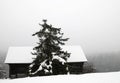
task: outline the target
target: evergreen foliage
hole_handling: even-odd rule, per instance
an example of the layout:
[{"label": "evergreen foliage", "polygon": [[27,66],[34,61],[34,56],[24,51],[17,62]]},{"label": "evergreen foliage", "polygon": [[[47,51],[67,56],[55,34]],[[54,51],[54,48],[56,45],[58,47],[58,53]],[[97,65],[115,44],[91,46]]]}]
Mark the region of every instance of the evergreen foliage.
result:
[{"label": "evergreen foliage", "polygon": [[32,49],[36,52],[32,53],[34,55],[36,55],[36,58],[35,58],[30,66],[29,74],[32,76],[39,75],[43,75],[56,74],[54,75],[59,74],[63,74],[67,73],[67,67],[66,63],[68,58],[70,57],[70,53],[66,52],[68,51],[63,51],[61,47],[62,45],[66,45],[65,44],[64,42],[68,40],[70,38],[63,38],[63,33],[61,33],[61,28],[56,28],[51,25],[49,25],[47,24],[47,20],[43,20],[43,24],[39,24],[42,28],[42,29],[31,36],[38,36],[39,40],[38,45]]}]

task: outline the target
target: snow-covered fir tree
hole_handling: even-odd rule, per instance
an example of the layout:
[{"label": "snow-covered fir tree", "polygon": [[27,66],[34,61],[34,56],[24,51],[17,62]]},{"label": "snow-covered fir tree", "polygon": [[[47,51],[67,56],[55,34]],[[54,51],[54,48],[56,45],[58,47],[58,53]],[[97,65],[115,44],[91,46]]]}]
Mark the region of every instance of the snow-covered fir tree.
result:
[{"label": "snow-covered fir tree", "polygon": [[50,74],[54,75],[61,74],[66,74],[68,70],[67,69],[67,63],[66,65],[67,60],[70,56],[70,53],[66,52],[68,51],[63,51],[61,47],[62,45],[66,45],[65,44],[64,42],[68,40],[70,38],[63,38],[63,33],[61,33],[61,28],[56,28],[51,25],[49,25],[47,24],[47,20],[43,20],[43,24],[38,24],[40,25],[42,29],[34,34],[32,35],[35,36],[37,35],[39,39],[38,45],[32,49],[36,52],[33,53],[31,53],[37,57],[35,58],[30,66],[29,73],[30,76],[45,75],[52,75]]}]

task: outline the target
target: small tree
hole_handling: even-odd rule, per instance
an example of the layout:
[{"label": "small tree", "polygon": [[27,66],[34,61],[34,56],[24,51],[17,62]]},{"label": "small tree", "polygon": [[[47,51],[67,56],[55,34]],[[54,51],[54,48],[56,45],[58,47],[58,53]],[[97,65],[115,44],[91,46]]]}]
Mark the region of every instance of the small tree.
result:
[{"label": "small tree", "polygon": [[66,45],[65,44],[64,42],[68,40],[70,38],[61,38],[63,37],[63,33],[61,33],[61,28],[56,28],[51,25],[46,24],[47,20],[43,20],[44,23],[42,24],[38,24],[43,28],[39,30],[41,31],[39,31],[32,35],[33,36],[37,35],[39,39],[38,46],[37,46],[32,49],[36,51],[35,52],[31,54],[36,55],[36,58],[35,58],[30,66],[30,75],[41,75],[56,74],[65,74],[67,72],[66,68],[67,68],[66,64],[67,58],[71,57],[70,56],[70,53],[66,52],[68,51],[63,51],[61,47],[62,45]]}]

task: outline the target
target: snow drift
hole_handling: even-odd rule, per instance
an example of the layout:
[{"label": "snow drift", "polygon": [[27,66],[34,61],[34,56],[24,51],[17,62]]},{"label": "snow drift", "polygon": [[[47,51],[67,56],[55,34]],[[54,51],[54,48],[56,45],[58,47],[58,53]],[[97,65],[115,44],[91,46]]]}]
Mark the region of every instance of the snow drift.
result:
[{"label": "snow drift", "polygon": [[62,83],[60,82],[65,83],[74,83],[72,82],[81,83],[120,83],[120,72],[111,72],[109,73],[94,73],[88,74],[74,75],[62,75],[50,76],[36,77],[28,77],[24,78],[12,79],[6,79],[0,80],[0,83]]}]

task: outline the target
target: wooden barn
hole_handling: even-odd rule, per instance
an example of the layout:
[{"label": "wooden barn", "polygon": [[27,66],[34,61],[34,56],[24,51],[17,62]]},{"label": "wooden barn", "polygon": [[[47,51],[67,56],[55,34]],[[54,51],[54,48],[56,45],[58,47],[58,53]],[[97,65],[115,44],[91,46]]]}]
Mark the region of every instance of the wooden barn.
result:
[{"label": "wooden barn", "polygon": [[[9,77],[12,78],[24,77],[28,76],[28,72],[29,66],[33,60],[33,59],[35,56],[31,54],[33,47],[10,47],[7,54],[5,61],[5,63],[9,65]],[[80,46],[63,46],[63,48],[62,46],[63,50],[67,51],[72,54],[70,56],[70,57],[67,62],[70,72],[70,74],[78,74],[82,72],[83,68],[84,62],[87,62],[87,60],[83,51],[82,50]]]}]

